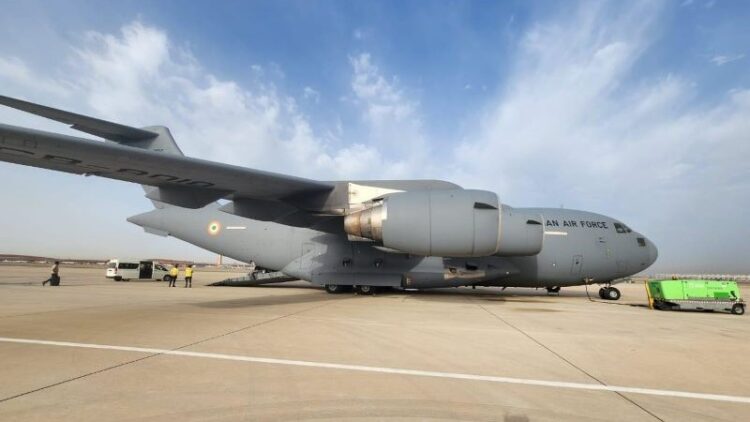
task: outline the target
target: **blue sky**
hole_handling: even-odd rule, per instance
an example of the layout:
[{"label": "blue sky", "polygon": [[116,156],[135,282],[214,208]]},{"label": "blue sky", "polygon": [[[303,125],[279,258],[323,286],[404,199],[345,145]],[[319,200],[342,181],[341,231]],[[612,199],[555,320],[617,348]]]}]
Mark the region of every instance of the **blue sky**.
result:
[{"label": "blue sky", "polygon": [[[750,207],[750,50],[750,4],[732,1],[618,2],[463,2],[459,1],[355,2],[184,2],[0,1],[0,93],[134,125],[169,125],[186,154],[257,168],[322,179],[438,178],[499,193],[501,200],[516,206],[562,206],[599,212],[619,218],[655,240],[661,251],[654,271],[703,271],[749,272],[750,230],[744,211]],[[176,240],[151,237],[123,220],[150,207],[137,186],[0,164],[0,192],[9,202],[0,209],[0,251],[63,256],[138,255],[211,259],[210,254]],[[2,108],[0,121],[73,134],[64,126]]]}]

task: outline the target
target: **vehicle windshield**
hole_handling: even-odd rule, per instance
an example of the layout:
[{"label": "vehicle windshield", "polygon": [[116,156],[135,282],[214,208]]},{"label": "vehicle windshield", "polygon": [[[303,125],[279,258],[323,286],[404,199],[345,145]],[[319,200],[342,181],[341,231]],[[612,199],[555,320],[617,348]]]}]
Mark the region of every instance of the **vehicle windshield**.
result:
[{"label": "vehicle windshield", "polygon": [[112,269],[117,268],[117,263],[113,261],[111,261],[107,263],[107,268]]}]

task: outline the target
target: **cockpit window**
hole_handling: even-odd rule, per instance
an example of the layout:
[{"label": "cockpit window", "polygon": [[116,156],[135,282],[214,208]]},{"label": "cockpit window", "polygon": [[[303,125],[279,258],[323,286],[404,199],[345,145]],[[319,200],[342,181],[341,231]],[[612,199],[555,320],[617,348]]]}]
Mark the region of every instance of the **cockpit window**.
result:
[{"label": "cockpit window", "polygon": [[615,228],[617,233],[631,233],[632,231],[629,227],[624,224],[615,222],[614,225]]},{"label": "cockpit window", "polygon": [[638,245],[641,247],[645,247],[646,245],[645,238],[641,237],[638,237],[637,240]]}]

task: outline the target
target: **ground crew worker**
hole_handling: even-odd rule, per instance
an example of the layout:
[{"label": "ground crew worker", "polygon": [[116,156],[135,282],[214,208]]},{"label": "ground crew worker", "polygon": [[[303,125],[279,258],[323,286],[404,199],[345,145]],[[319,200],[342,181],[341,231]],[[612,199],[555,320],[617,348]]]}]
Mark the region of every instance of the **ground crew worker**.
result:
[{"label": "ground crew worker", "polygon": [[50,278],[49,278],[43,282],[43,286],[45,286],[48,282],[52,286],[59,286],[59,261],[55,261],[54,264],[51,269],[51,274]]},{"label": "ground crew worker", "polygon": [[169,282],[169,287],[176,287],[176,282],[179,272],[178,264],[174,264],[170,270],[169,271],[169,277],[170,275]]},{"label": "ground crew worker", "polygon": [[189,288],[188,287],[192,288],[192,283],[193,267],[192,263],[185,268],[185,288]]}]

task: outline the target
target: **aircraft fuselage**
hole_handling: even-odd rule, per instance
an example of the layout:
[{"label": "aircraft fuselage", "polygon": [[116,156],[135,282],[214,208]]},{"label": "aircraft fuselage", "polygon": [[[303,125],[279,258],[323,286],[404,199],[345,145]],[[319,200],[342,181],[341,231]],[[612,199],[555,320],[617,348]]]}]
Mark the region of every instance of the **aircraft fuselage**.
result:
[{"label": "aircraft fuselage", "polygon": [[508,257],[494,256],[474,258],[428,257],[385,251],[372,242],[349,241],[337,219],[321,230],[295,227],[245,218],[219,211],[219,204],[212,204],[197,210],[168,206],[132,217],[128,220],[156,232],[162,232],[213,252],[244,262],[252,261],[263,267],[282,271],[287,274],[317,284],[388,286],[410,288],[428,288],[473,285],[541,287],[580,285],[587,282],[604,283],[640,272],[652,264],[657,256],[657,250],[651,241],[613,218],[589,212],[563,209],[545,208],[525,209],[542,215],[544,220],[544,243],[540,254],[523,257]]}]

